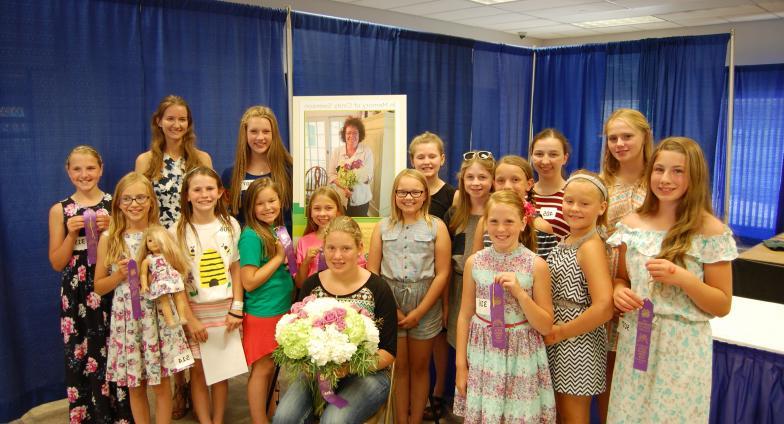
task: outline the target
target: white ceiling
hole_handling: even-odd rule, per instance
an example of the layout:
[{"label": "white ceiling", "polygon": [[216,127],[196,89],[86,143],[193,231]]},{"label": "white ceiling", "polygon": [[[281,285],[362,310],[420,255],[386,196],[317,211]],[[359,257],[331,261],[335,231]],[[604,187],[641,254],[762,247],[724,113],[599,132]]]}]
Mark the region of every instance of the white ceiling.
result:
[{"label": "white ceiling", "polygon": [[[582,37],[651,30],[701,26],[737,22],[784,19],[784,0],[663,0],[659,1],[645,0],[519,0],[493,5],[484,5],[468,0],[331,0],[337,2],[383,10],[475,27],[514,34],[524,33],[531,38],[552,39]],[[664,21],[651,23],[586,29],[573,24],[582,22],[648,16],[654,16]]]}]

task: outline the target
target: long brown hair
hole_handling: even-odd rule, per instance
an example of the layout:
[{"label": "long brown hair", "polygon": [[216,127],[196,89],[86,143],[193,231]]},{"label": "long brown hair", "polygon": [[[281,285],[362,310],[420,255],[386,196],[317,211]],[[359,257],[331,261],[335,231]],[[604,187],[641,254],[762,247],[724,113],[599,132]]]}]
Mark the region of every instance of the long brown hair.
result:
[{"label": "long brown hair", "polygon": [[[156,243],[160,249],[160,253],[173,268],[179,272],[182,276],[186,276],[190,268],[190,262],[178,243],[174,239],[170,232],[159,224],[150,224],[145,232],[137,258],[139,265],[151,252],[147,245],[147,238],[152,238]],[[146,270],[140,270],[140,272],[146,272]]]},{"label": "long brown hair", "polygon": [[484,214],[484,220],[487,224],[490,209],[494,206],[500,204],[508,205],[514,207],[517,211],[521,220],[525,225],[523,230],[519,233],[518,241],[534,253],[537,249],[537,242],[535,230],[533,226],[533,216],[527,215],[525,205],[526,201],[519,194],[512,190],[502,190],[493,193],[487,203]]},{"label": "long brown hair", "polygon": [[157,224],[159,215],[158,202],[151,183],[143,174],[136,172],[130,172],[121,178],[117,184],[112,198],[110,224],[108,231],[108,238],[109,236],[107,255],[104,265],[108,268],[123,257],[129,258],[130,254],[127,250],[123,237],[128,226],[128,224],[120,207],[122,193],[130,186],[136,183],[144,183],[146,193],[149,197],[150,208],[147,219],[148,224]]},{"label": "long brown hair", "polygon": [[676,211],[676,222],[667,232],[662,243],[659,257],[681,265],[685,264],[685,256],[690,248],[693,236],[701,230],[704,222],[705,213],[713,214],[710,192],[708,168],[702,151],[697,142],[689,138],[683,137],[668,137],[660,142],[654,151],[651,159],[646,167],[645,178],[648,186],[645,201],[639,209],[638,213],[645,216],[655,215],[659,209],[659,200],[652,191],[650,182],[656,158],[661,151],[669,151],[683,154],[686,158],[686,172],[688,176],[688,188],[678,204]]},{"label": "long brown hair", "polygon": [[419,182],[423,187],[425,199],[420,211],[429,227],[433,224],[431,217],[427,212],[429,209],[431,199],[426,179],[422,173],[413,169],[403,169],[396,177],[393,183],[391,195],[391,202],[392,206],[389,218],[389,225],[391,227],[398,223],[403,221],[403,215],[396,202],[396,192],[398,188],[400,180],[405,177],[413,178]]},{"label": "long brown hair", "polygon": [[204,165],[199,158],[195,144],[196,137],[193,125],[192,113],[188,104],[182,97],[175,95],[168,95],[161,100],[156,110],[151,117],[151,131],[152,137],[150,149],[151,155],[149,166],[144,173],[145,177],[152,181],[156,180],[161,177],[161,173],[163,165],[163,153],[166,143],[165,137],[159,124],[165,112],[169,107],[177,105],[182,106],[187,110],[188,128],[182,138],[181,144],[183,156],[185,159],[185,172],[198,166]]},{"label": "long brown hair", "polygon": [[[178,239],[181,243],[185,243],[186,237],[186,230],[189,226],[195,236],[198,234],[192,222],[193,210],[193,206],[188,199],[188,193],[191,179],[196,176],[206,176],[215,180],[218,190],[223,193],[224,189],[221,179],[213,169],[204,166],[200,166],[191,170],[183,177],[180,195],[180,217],[177,223],[177,235]],[[231,219],[222,196],[217,201],[214,210],[214,214],[224,228],[228,229],[229,233],[233,236],[234,229],[231,223]],[[200,242],[197,235],[197,241]]]},{"label": "long brown hair", "polygon": [[571,146],[568,140],[564,134],[558,130],[553,128],[546,128],[535,134],[529,146],[529,158],[533,155],[535,144],[539,141],[548,138],[553,138],[559,141],[562,147],[563,152],[566,157],[567,161],[561,168],[561,172],[562,176],[565,176],[566,168],[571,151]]},{"label": "long brown hair", "polygon": [[251,153],[247,138],[247,128],[249,119],[257,117],[268,119],[272,132],[272,140],[267,152],[267,160],[270,167],[271,178],[279,184],[279,192],[282,209],[289,209],[292,204],[292,182],[290,173],[293,165],[292,157],[283,145],[277,120],[273,111],[267,106],[252,106],[246,110],[241,118],[238,131],[235,159],[229,190],[229,211],[234,215],[239,214],[241,203],[241,191],[242,183],[246,173],[248,158]]},{"label": "long brown hair", "polygon": [[[645,116],[637,110],[625,108],[621,108],[614,111],[606,121],[604,127],[604,136],[607,138],[610,123],[616,120],[621,120],[631,127],[644,134],[644,141],[642,150],[643,158],[643,166],[646,166],[650,160],[653,148],[653,136],[650,124]],[[620,163],[612,154],[609,149],[609,145],[606,140],[605,143],[601,171],[601,175],[608,185],[612,185],[620,168]],[[642,174],[639,177],[642,184],[648,184]]]},{"label": "long brown hair", "polygon": [[[265,189],[270,188],[275,192],[280,200],[281,194],[281,188],[279,184],[268,177],[264,177],[253,181],[248,188],[243,199],[243,203],[246,225],[256,232],[261,239],[265,254],[267,258],[273,257],[277,252],[277,239],[269,225],[256,218],[254,208],[257,196]],[[282,211],[281,209],[272,226],[279,226],[283,225]]]},{"label": "long brown hair", "polygon": [[[524,158],[518,155],[504,155],[496,164],[496,168],[500,165],[504,164],[517,167],[521,169],[525,175],[527,184],[528,180],[534,180],[534,171],[532,165]],[[533,195],[533,187],[526,192],[525,200],[535,206]]]},{"label": "long brown hair", "polygon": [[331,200],[336,206],[338,212],[338,216],[342,216],[346,213],[345,208],[337,192],[331,186],[322,186],[313,191],[308,201],[306,208],[306,219],[307,223],[303,235],[309,234],[318,230],[318,226],[312,218],[312,212],[311,210],[313,201],[319,196],[325,197]]},{"label": "long brown hair", "polygon": [[492,180],[494,176],[495,162],[493,158],[489,157],[482,159],[479,154],[474,154],[472,158],[467,160],[463,160],[461,167],[457,175],[458,185],[459,201],[455,208],[449,223],[448,227],[451,234],[457,234],[461,233],[466,229],[472,206],[470,197],[467,193],[464,180],[464,175],[467,169],[474,164],[478,164],[487,171],[490,175],[491,184],[490,191],[492,191]]}]

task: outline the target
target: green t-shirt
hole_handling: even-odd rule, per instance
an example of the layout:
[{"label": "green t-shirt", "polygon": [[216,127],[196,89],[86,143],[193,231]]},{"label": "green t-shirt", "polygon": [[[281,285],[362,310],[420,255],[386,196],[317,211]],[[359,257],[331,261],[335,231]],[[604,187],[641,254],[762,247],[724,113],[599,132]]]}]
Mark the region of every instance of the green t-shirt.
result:
[{"label": "green t-shirt", "polygon": [[[289,312],[294,288],[293,281],[286,265],[281,264],[268,281],[254,290],[245,292],[245,312],[256,317],[270,317],[279,315]],[[264,251],[264,247],[261,239],[253,229],[246,227],[242,232],[239,241],[240,266],[248,265],[260,267],[270,261]]]}]

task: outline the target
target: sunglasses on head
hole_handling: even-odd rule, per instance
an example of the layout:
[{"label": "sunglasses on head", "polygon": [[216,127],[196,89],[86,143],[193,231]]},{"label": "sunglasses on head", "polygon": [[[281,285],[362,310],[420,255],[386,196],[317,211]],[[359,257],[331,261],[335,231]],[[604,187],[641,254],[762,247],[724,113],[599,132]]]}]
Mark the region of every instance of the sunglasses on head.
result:
[{"label": "sunglasses on head", "polygon": [[488,151],[481,150],[479,151],[470,151],[463,154],[463,157],[464,161],[470,160],[476,157],[483,160],[490,159],[494,159],[492,152]]}]

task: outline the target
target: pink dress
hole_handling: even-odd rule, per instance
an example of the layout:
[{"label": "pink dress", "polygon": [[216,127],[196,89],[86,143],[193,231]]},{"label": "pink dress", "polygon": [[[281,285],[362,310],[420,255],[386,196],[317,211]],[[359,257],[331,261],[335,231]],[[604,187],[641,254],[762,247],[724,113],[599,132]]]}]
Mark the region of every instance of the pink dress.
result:
[{"label": "pink dress", "polygon": [[149,263],[148,267],[151,274],[149,284],[149,299],[155,299],[166,294],[173,294],[184,290],[184,283],[181,275],[176,269],[172,267],[162,255],[154,254],[149,254],[146,259],[148,259]]}]

